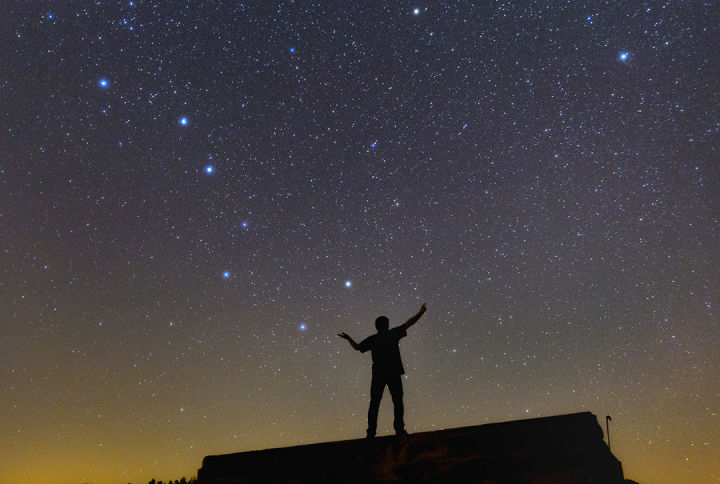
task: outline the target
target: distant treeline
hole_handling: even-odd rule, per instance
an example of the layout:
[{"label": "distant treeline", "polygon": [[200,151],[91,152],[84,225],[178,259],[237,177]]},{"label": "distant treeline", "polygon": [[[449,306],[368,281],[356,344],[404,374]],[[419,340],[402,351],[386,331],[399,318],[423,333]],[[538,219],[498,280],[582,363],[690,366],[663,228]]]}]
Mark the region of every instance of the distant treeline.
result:
[{"label": "distant treeline", "polygon": [[161,480],[157,482],[154,478],[149,481],[148,484],[197,484],[198,480],[194,477],[190,478],[190,480],[187,480],[186,477],[182,477],[181,479],[177,480],[169,480],[165,482]]}]

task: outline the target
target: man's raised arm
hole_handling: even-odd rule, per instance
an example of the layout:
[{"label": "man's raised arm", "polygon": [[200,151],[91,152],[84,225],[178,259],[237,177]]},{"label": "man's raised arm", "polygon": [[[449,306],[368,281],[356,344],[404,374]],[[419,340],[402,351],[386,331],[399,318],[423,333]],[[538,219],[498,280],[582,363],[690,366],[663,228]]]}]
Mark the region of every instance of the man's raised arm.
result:
[{"label": "man's raised arm", "polygon": [[403,325],[405,329],[409,328],[411,326],[416,323],[425,312],[426,310],[426,305],[424,302],[423,304],[417,314],[416,314],[404,323]]},{"label": "man's raised arm", "polygon": [[359,350],[359,344],[354,341],[350,336],[343,332],[338,334],[341,338],[346,339],[355,350]]}]

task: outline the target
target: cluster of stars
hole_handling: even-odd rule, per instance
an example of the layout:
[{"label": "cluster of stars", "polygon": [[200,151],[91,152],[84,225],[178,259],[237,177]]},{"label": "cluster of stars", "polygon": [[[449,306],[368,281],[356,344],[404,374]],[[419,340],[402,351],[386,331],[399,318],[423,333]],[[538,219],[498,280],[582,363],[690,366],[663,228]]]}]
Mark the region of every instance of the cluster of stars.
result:
[{"label": "cluster of stars", "polygon": [[[8,4],[1,19],[3,35],[0,221],[3,227],[0,319],[4,322],[0,420],[9,424],[0,444],[8,482],[141,482],[195,472],[205,454],[362,437],[371,361],[353,352],[335,335],[346,331],[358,340],[374,332],[373,319],[383,313],[398,325],[426,301],[429,311],[400,344],[407,372],[408,430],[417,431],[587,410],[613,417],[613,448],[629,478],[644,482],[712,482],[720,474],[717,366],[720,245],[717,148],[720,137],[713,4],[678,1],[639,8],[614,0],[599,5],[576,2],[430,2],[426,4],[294,2],[196,2],[170,10],[155,2],[70,2]],[[56,467],[58,452],[87,466]],[[129,441],[138,443],[134,454],[121,449]]]}]

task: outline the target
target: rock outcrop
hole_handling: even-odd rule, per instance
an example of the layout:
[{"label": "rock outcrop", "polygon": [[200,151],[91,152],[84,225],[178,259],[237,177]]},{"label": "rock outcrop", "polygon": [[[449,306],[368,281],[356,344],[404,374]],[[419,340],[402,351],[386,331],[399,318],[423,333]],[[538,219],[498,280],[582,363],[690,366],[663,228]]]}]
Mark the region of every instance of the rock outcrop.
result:
[{"label": "rock outcrop", "polygon": [[391,481],[399,482],[512,484],[568,484],[591,483],[620,484],[624,482],[622,465],[611,453],[603,439],[603,432],[592,412],[574,414],[419,433],[403,437],[382,437],[370,440],[363,439],[323,443],[205,457],[197,478],[201,484],[258,483],[361,483]]}]

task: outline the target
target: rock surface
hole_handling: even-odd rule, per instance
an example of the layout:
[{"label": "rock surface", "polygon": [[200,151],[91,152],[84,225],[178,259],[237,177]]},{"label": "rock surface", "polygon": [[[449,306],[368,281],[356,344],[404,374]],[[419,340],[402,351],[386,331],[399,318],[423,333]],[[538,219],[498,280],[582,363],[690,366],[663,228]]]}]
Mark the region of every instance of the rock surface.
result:
[{"label": "rock surface", "polygon": [[506,484],[568,484],[591,483],[619,484],[624,482],[622,465],[610,452],[603,439],[603,432],[592,412],[573,414],[419,433],[404,437],[382,437],[370,440],[363,439],[323,443],[205,457],[197,478],[201,484],[257,483],[360,483],[389,481],[415,482]]}]

